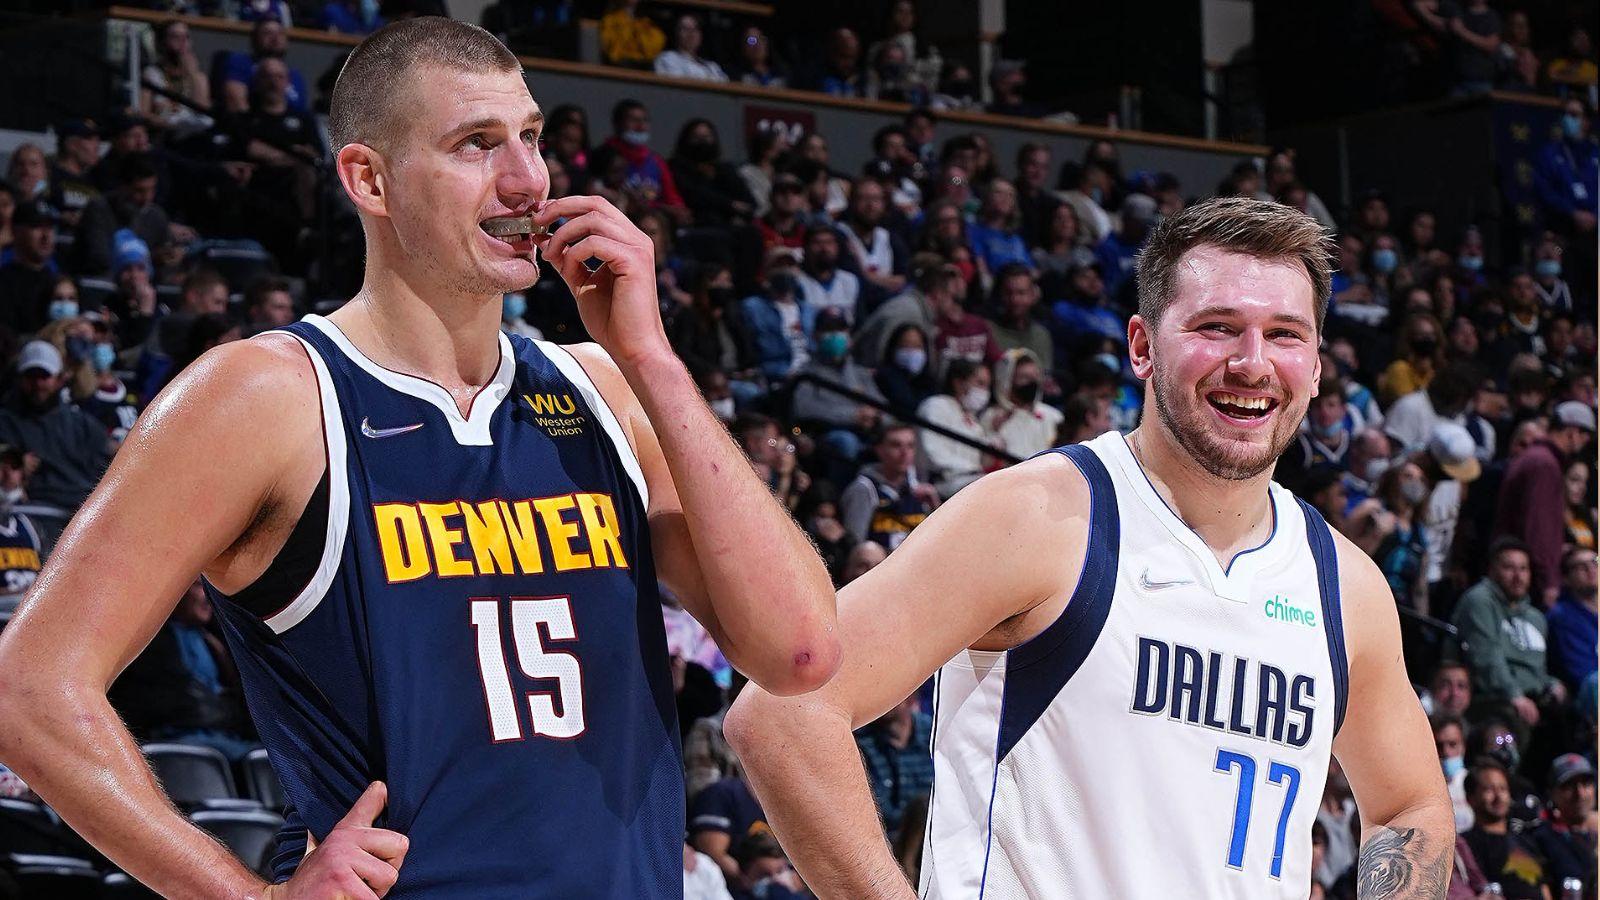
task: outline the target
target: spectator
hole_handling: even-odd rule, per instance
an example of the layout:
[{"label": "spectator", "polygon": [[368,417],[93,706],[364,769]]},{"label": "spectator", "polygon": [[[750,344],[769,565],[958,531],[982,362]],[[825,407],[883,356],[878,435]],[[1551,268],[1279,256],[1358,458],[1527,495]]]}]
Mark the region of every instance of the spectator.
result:
[{"label": "spectator", "polygon": [[1006,179],[994,179],[983,192],[983,203],[977,215],[967,226],[969,245],[985,277],[1009,265],[1020,265],[1032,271],[1034,264],[1026,243],[1020,233],[1021,219],[1016,188]]},{"label": "spectator", "polygon": [[721,371],[733,377],[742,377],[749,352],[744,343],[741,323],[728,313],[736,300],[731,271],[726,266],[708,262],[698,269],[690,308],[675,311],[666,324],[669,340],[677,354],[693,372]]},{"label": "spectator", "polygon": [[1591,475],[1590,465],[1585,459],[1571,459],[1565,468],[1564,483],[1566,510],[1564,543],[1573,547],[1594,551],[1597,546],[1597,531],[1594,505],[1589,500],[1588,487]]},{"label": "spectator", "polygon": [[1278,460],[1275,477],[1281,484],[1294,489],[1299,479],[1313,467],[1324,466],[1343,472],[1347,471],[1346,459],[1351,447],[1351,439],[1346,423],[1347,403],[1337,377],[1325,374],[1309,407],[1303,427]]},{"label": "spectator", "polygon": [[18,383],[0,411],[0,441],[39,458],[39,466],[30,479],[30,495],[34,501],[76,511],[97,482],[108,462],[105,430],[76,407],[62,401],[64,363],[58,350],[46,341],[34,341],[24,346],[16,364]]},{"label": "spectator", "polygon": [[[1473,364],[1455,363],[1444,367],[1437,377],[1430,377],[1426,386],[1408,392],[1392,403],[1384,419],[1384,430],[1405,451],[1414,451],[1424,446],[1440,423],[1461,424],[1466,407],[1477,387],[1479,381]],[[1474,440],[1475,452],[1478,443]]]},{"label": "spectator", "polygon": [[1597,565],[1595,549],[1574,547],[1567,550],[1563,558],[1563,589],[1557,601],[1547,614],[1550,646],[1549,651],[1550,672],[1561,680],[1573,693],[1586,678],[1597,672],[1597,636],[1600,632],[1600,619],[1597,615]]},{"label": "spectator", "polygon": [[1476,455],[1476,447],[1466,429],[1454,423],[1443,422],[1436,425],[1424,451],[1412,456],[1431,486],[1423,520],[1428,547],[1427,559],[1430,593],[1436,591],[1448,574],[1458,580],[1466,578],[1451,555],[1460,518],[1463,498],[1467,486],[1481,474],[1481,464]]},{"label": "spectator", "polygon": [[1356,832],[1359,821],[1355,803],[1347,778],[1335,760],[1330,763],[1329,771],[1315,821],[1321,824],[1328,839],[1321,868],[1312,872],[1312,879],[1329,892],[1353,869],[1358,857],[1358,844]]},{"label": "spectator", "polygon": [[[280,227],[292,238],[301,226],[315,219],[316,165],[322,157],[324,146],[313,119],[292,104],[290,96],[290,70],[281,59],[266,59],[257,64],[249,113],[243,118],[240,135],[246,157],[258,167],[251,178],[250,187],[259,198],[276,201],[268,207],[283,220]],[[264,233],[265,243],[276,246]]]},{"label": "spectator", "polygon": [[1455,828],[1458,833],[1470,829],[1474,821],[1472,806],[1466,801],[1465,782],[1467,773],[1465,764],[1466,730],[1465,724],[1459,715],[1440,713],[1429,718],[1440,763],[1454,811]]},{"label": "spectator", "polygon": [[674,180],[692,214],[695,225],[720,227],[735,224],[748,224],[754,214],[755,202],[747,186],[733,165],[722,159],[720,140],[714,126],[705,118],[696,118],[688,121],[680,132],[670,165]]},{"label": "spectator", "polygon": [[848,182],[830,169],[830,153],[827,140],[820,133],[811,132],[802,139],[798,146],[800,159],[821,168],[820,174],[812,170],[809,174],[803,165],[796,165],[796,172],[808,187],[818,185],[823,186],[823,196],[816,198],[815,211],[830,220],[843,213],[848,204]]},{"label": "spectator", "polygon": [[691,14],[681,14],[676,21],[672,48],[664,51],[655,57],[653,67],[656,74],[693,80],[716,82],[726,82],[729,78],[718,63],[700,56],[699,51],[703,41],[703,30],[698,18]]},{"label": "spectator", "polygon": [[254,283],[246,293],[245,302],[246,319],[253,329],[262,330],[280,328],[296,320],[295,305],[288,281],[275,277],[265,277]]},{"label": "spectator", "polygon": [[891,840],[898,834],[906,810],[911,801],[928,793],[933,787],[933,761],[930,753],[932,718],[918,709],[918,699],[912,696],[898,704],[888,712],[856,733],[856,744],[864,759],[868,781]]},{"label": "spectator", "polygon": [[1349,507],[1339,472],[1330,466],[1317,466],[1304,473],[1295,492],[1321,514],[1331,527],[1348,537],[1352,534],[1345,511]]},{"label": "spectator", "polygon": [[151,278],[151,256],[146,244],[131,232],[125,230],[117,233],[112,268],[113,277],[117,284],[117,293],[107,300],[106,307],[113,315],[116,322],[119,341],[123,347],[134,347],[142,345],[148,340],[156,321],[163,311]]},{"label": "spectator", "polygon": [[[769,258],[774,249],[783,247],[802,252],[805,243],[806,222],[802,214],[804,210],[806,185],[793,174],[781,173],[774,178],[770,196],[770,207],[755,223],[761,238],[764,258]],[[824,178],[826,172],[818,170]]]},{"label": "spectator", "polygon": [[1015,457],[1027,459],[1056,445],[1056,437],[1064,417],[1060,411],[1042,401],[1045,371],[1036,355],[1028,348],[1015,348],[1006,351],[995,365],[994,386],[994,403],[980,417],[984,430],[997,438],[999,446]]},{"label": "spectator", "polygon": [[878,462],[864,466],[841,494],[839,504],[840,521],[855,541],[868,541],[878,544],[886,551],[892,551],[940,504],[939,496],[933,487],[918,480],[915,469],[918,436],[910,425],[892,423],[879,429],[872,444]]},{"label": "spectator", "polygon": [[663,50],[666,40],[665,35],[657,25],[647,17],[638,15],[639,0],[608,0],[607,10],[601,19],[600,30],[601,53],[605,61],[614,65],[642,68],[649,67]]},{"label": "spectator", "polygon": [[994,342],[1002,351],[1019,348],[1029,350],[1047,375],[1054,371],[1053,341],[1050,332],[1036,317],[1035,312],[1041,294],[1032,272],[1017,265],[1009,265],[999,270],[994,283],[993,307],[996,311],[996,319],[989,323]]},{"label": "spectator", "polygon": [[753,835],[769,833],[762,808],[741,775],[735,774],[707,786],[696,795],[689,811],[690,843],[700,852],[710,857],[731,883],[738,880],[740,873],[732,851],[741,842]]},{"label": "spectator", "polygon": [[[1292,186],[1298,184],[1295,154],[1292,149],[1279,147],[1273,150],[1268,157],[1264,190],[1256,198],[1269,200],[1277,198]],[[1337,232],[1337,223],[1323,201],[1313,192],[1305,190],[1303,186],[1305,211],[1331,232]]]},{"label": "spectator", "polygon": [[1106,165],[1091,161],[1080,168],[1069,165],[1062,168],[1059,195],[1063,202],[1072,206],[1082,227],[1081,241],[1087,245],[1096,245],[1112,232],[1113,222],[1105,207],[1110,202],[1113,186],[1113,177]]},{"label": "spectator", "polygon": [[101,143],[99,130],[93,122],[82,119],[67,121],[58,127],[57,157],[49,175],[50,185],[48,197],[59,213],[63,223],[69,227],[77,226],[82,211],[99,193],[91,176],[91,171],[100,160]]},{"label": "spectator", "polygon": [[1474,761],[1464,783],[1466,795],[1474,815],[1474,826],[1461,835],[1487,878],[1500,884],[1503,896],[1510,899],[1543,900],[1543,860],[1525,838],[1509,829],[1509,821],[1512,799],[1507,770],[1497,762],[1485,759]]},{"label": "spectator", "polygon": [[1441,4],[1440,13],[1451,41],[1454,58],[1455,83],[1450,94],[1455,97],[1486,93],[1493,88],[1500,45],[1502,24],[1499,14],[1489,7],[1488,0],[1466,0],[1464,7],[1459,7],[1454,4]]},{"label": "spectator", "polygon": [[320,19],[321,27],[334,32],[362,36],[368,35],[385,24],[384,19],[379,10],[379,5],[359,0],[331,0],[322,7]]},{"label": "spectator", "polygon": [[[988,443],[990,439],[977,417],[990,403],[991,374],[986,364],[957,356],[947,363],[942,392],[927,399],[916,411],[919,418],[982,443]],[[935,485],[941,497],[948,498],[984,473],[987,457],[982,451],[925,429],[919,430],[919,439]]]},{"label": "spectator", "polygon": [[1567,499],[1563,466],[1565,460],[1583,457],[1595,431],[1596,412],[1580,402],[1566,401],[1556,406],[1550,428],[1545,438],[1536,441],[1510,463],[1501,486],[1493,533],[1517,538],[1528,546],[1533,566],[1533,593],[1544,609],[1555,602],[1560,584],[1560,563],[1566,519]]},{"label": "spectator", "polygon": [[930,335],[920,323],[909,321],[900,324],[891,332],[875,371],[875,382],[893,411],[913,411],[937,391],[937,383],[932,373],[934,368],[928,349],[931,343]]},{"label": "spectator", "polygon": [[79,408],[103,426],[109,438],[109,448],[114,455],[137,420],[139,411],[126,386],[114,369],[117,358],[116,336],[110,324],[102,316],[92,315],[86,319],[90,323],[93,344],[88,353],[96,380],[93,392],[78,401]]},{"label": "spectator", "polygon": [[143,76],[146,83],[177,94],[187,101],[187,105],[149,89],[142,92],[141,113],[146,119],[164,131],[167,139],[175,141],[210,128],[214,121],[207,113],[211,107],[210,84],[193,51],[187,23],[173,18],[155,26],[155,58],[144,67]]},{"label": "spectator", "polygon": [[1121,302],[1124,285],[1131,287],[1135,259],[1158,215],[1155,201],[1146,195],[1132,192],[1123,201],[1117,230],[1100,241],[1094,252],[1100,266],[1106,292],[1114,300]]},{"label": "spectator", "polygon": [[18,204],[16,190],[6,183],[0,181],[0,264],[8,260],[11,253],[11,246],[14,241],[12,226],[12,220]]},{"label": "spectator", "polygon": [[982,319],[966,310],[959,295],[948,289],[928,298],[940,304],[934,311],[936,315],[935,356],[943,368],[956,359],[964,359],[974,362],[990,364],[999,359],[1001,351],[988,324]]},{"label": "spectator", "polygon": [[1577,753],[1567,753],[1556,758],[1550,766],[1548,819],[1543,826],[1533,830],[1529,836],[1534,847],[1545,862],[1546,876],[1552,895],[1566,900],[1567,895],[1561,892],[1565,879],[1576,878],[1585,884],[1584,898],[1594,897],[1593,881],[1597,865],[1596,772],[1589,760]]},{"label": "spectator", "polygon": [[829,95],[841,97],[861,97],[865,95],[865,86],[861,70],[861,50],[859,38],[851,28],[842,27],[833,31],[828,40],[824,65],[814,83],[814,88]]},{"label": "spectator", "polygon": [[1472,703],[1470,673],[1466,665],[1458,661],[1447,661],[1439,664],[1434,670],[1427,689],[1422,694],[1421,701],[1424,708],[1431,715],[1441,714],[1463,716]]},{"label": "spectator", "polygon": [[743,30],[738,62],[733,65],[731,75],[734,81],[761,87],[787,87],[788,75],[773,58],[768,37],[758,26],[750,25]]},{"label": "spectator", "polygon": [[739,865],[739,873],[731,892],[734,900],[802,900],[806,889],[788,861],[777,841],[770,832],[763,831],[749,836],[734,849],[734,856]]},{"label": "spectator", "polygon": [[[1045,243],[1055,210],[1062,203],[1046,186],[1051,166],[1051,153],[1048,145],[1029,141],[1018,150],[1016,161],[1017,173],[1015,184],[1021,220],[1021,230],[1029,245],[1039,245]],[[1074,239],[1076,235],[1076,221],[1073,225]]]},{"label": "spectator", "polygon": [[990,114],[1030,118],[1037,118],[1045,115],[1046,109],[1038,103],[1025,98],[1024,93],[1027,83],[1024,61],[999,59],[992,65],[989,79],[993,97],[985,108]]},{"label": "spectator", "polygon": [[93,275],[107,273],[112,267],[117,232],[128,229],[149,247],[162,245],[168,241],[172,226],[166,211],[156,203],[158,171],[152,156],[146,152],[126,155],[120,163],[116,188],[104,195],[96,195],[82,211],[75,246],[78,263],[77,270]]},{"label": "spectator", "polygon": [[1552,226],[1565,231],[1578,241],[1593,244],[1595,237],[1597,200],[1600,196],[1600,145],[1592,134],[1588,110],[1578,98],[1570,98],[1563,103],[1560,135],[1549,140],[1540,148],[1535,168],[1535,182],[1546,221]]},{"label": "spectator", "polygon": [[44,201],[32,200],[21,204],[13,215],[12,224],[15,238],[10,261],[0,266],[0,322],[14,337],[32,333],[47,321],[48,298],[59,271],[54,258],[57,217],[56,210]]},{"label": "spectator", "polygon": [[46,199],[49,188],[49,169],[45,154],[37,145],[30,143],[22,143],[12,152],[8,166],[7,181],[18,192],[20,201],[25,202],[37,199]]},{"label": "spectator", "polygon": [[692,845],[686,842],[683,849],[684,885],[684,900],[733,900],[727,889],[725,875],[710,857],[694,849]]},{"label": "spectator", "polygon": [[[812,380],[804,380],[796,387],[793,398],[793,415],[797,422],[811,424],[825,429],[820,444],[832,462],[831,480],[838,485],[854,469],[863,445],[863,436],[878,425],[881,415],[877,407],[848,398]],[[818,312],[815,325],[816,353],[800,372],[844,387],[882,402],[870,371],[850,358],[848,322],[837,309],[825,309]]]},{"label": "spectator", "polygon": [[770,202],[774,180],[778,175],[777,162],[789,152],[790,147],[786,131],[780,127],[758,129],[750,139],[749,161],[739,167],[738,174],[742,178],[754,204],[754,215],[758,217],[767,215],[771,207]]},{"label": "spectator", "polygon": [[1551,59],[1546,70],[1546,77],[1561,96],[1581,96],[1586,92],[1592,95],[1600,78],[1600,69],[1596,63],[1589,32],[1583,27],[1573,27],[1569,32],[1563,52]]},{"label": "spectator", "polygon": [[875,46],[867,55],[870,63],[866,76],[864,94],[867,98],[917,105],[927,102],[928,94],[924,85],[916,76],[916,72],[912,65],[912,59],[900,44],[884,42]]},{"label": "spectator", "polygon": [[851,264],[861,280],[861,290],[868,304],[875,306],[904,289],[907,281],[905,275],[909,253],[903,241],[884,227],[888,206],[888,191],[879,181],[869,178],[861,178],[854,183],[847,212],[840,222],[839,233],[850,253]]},{"label": "spectator", "polygon": [[782,257],[769,267],[764,290],[743,300],[740,309],[756,367],[773,383],[781,382],[805,366],[810,358],[817,310],[805,301],[799,290],[791,257]]},{"label": "spectator", "polygon": [[1540,80],[1541,66],[1538,58],[1532,47],[1532,36],[1527,12],[1515,9],[1507,14],[1504,40],[1499,49],[1498,61],[1501,67],[1500,86],[1506,90],[1530,93],[1537,92]]},{"label": "spectator", "polygon": [[1428,545],[1426,527],[1422,520],[1429,487],[1420,467],[1411,462],[1401,462],[1387,469],[1378,481],[1375,497],[1387,515],[1381,517],[1377,531],[1380,536],[1371,554],[1383,573],[1399,606],[1425,614],[1430,612],[1427,578],[1426,555]]},{"label": "spectator", "polygon": [[1066,292],[1068,275],[1073,268],[1093,263],[1094,253],[1081,242],[1079,221],[1074,207],[1070,203],[1060,202],[1055,205],[1048,218],[1048,226],[1032,250],[1035,265],[1040,274],[1040,287],[1051,296],[1060,296]]},{"label": "spectator", "polygon": [[1098,262],[1075,267],[1069,274],[1067,297],[1052,304],[1049,326],[1055,339],[1054,358],[1062,361],[1079,358],[1102,340],[1111,340],[1122,346],[1126,339],[1126,314],[1115,308],[1105,290]]},{"label": "spectator", "polygon": [[1473,693],[1477,707],[1499,711],[1508,707],[1529,727],[1536,725],[1541,717],[1540,706],[1563,701],[1566,692],[1559,681],[1551,677],[1546,663],[1547,627],[1544,617],[1529,600],[1529,548],[1512,538],[1501,538],[1490,549],[1489,574],[1461,596],[1452,619],[1466,650],[1465,660],[1471,673]]},{"label": "spectator", "polygon": [[982,106],[978,98],[977,81],[970,66],[959,60],[946,61],[939,83],[937,91],[931,99],[929,105],[931,109],[936,111],[955,110],[977,110]]},{"label": "spectator", "polygon": [[800,295],[804,301],[818,312],[833,311],[841,318],[847,329],[856,320],[861,292],[861,281],[852,273],[839,267],[839,236],[833,228],[823,225],[813,225],[806,229],[803,264],[797,278]]},{"label": "spectator", "polygon": [[158,384],[159,388],[147,391],[145,396],[153,396],[168,384],[181,372],[195,362],[206,352],[222,344],[242,339],[243,335],[241,326],[222,312],[199,314],[178,333],[183,339],[182,345],[173,353],[173,358],[161,381],[152,383]]},{"label": "spectator", "polygon": [[[264,61],[270,59],[283,60],[289,44],[284,24],[274,19],[263,19],[255,24],[251,32],[251,50],[249,54],[234,52],[229,53],[223,58],[220,86],[216,94],[221,98],[222,112],[238,115],[246,114],[251,108],[251,93],[257,83],[257,67]],[[299,71],[285,65],[286,84],[284,90],[287,105],[302,114],[308,114],[310,95],[303,77]]]},{"label": "spectator", "polygon": [[841,573],[839,582],[841,586],[852,582],[883,562],[887,553],[879,543],[869,541],[856,544],[849,552]]},{"label": "spectator", "polygon": [[[875,309],[859,326],[856,338],[858,360],[868,365],[877,365],[885,360],[894,336],[906,325],[916,325],[925,336],[931,336],[935,331],[938,312],[947,295],[958,295],[965,290],[959,270],[934,254],[920,253],[911,261],[915,277],[912,286]],[[931,346],[924,346],[925,363],[932,358]]]},{"label": "spectator", "polygon": [[1067,399],[1063,409],[1062,444],[1082,443],[1112,430],[1109,399],[1085,390],[1080,390]]},{"label": "spectator", "polygon": [[1409,316],[1400,328],[1400,342],[1397,347],[1394,360],[1378,379],[1379,391],[1386,403],[1392,403],[1398,398],[1426,387],[1443,363],[1444,355],[1441,340],[1442,329],[1437,319],[1431,314],[1422,313]]},{"label": "spectator", "polygon": [[651,134],[649,112],[638,100],[624,99],[613,107],[612,116],[613,134],[595,151],[594,170],[604,172],[613,161],[620,161],[623,189],[636,198],[641,207],[659,210],[665,213],[677,224],[686,224],[689,218],[689,211],[678,189],[667,161],[649,147]]},{"label": "spectator", "polygon": [[[16,511],[14,507],[29,502],[26,489],[28,462],[23,452],[7,445],[0,445],[0,524],[0,575],[0,608],[13,609],[36,579],[40,569],[43,549],[39,533],[33,522],[26,514]],[[1,791],[0,796],[9,796]]]},{"label": "spectator", "polygon": [[1346,458],[1346,471],[1343,479],[1346,487],[1346,494],[1353,508],[1374,493],[1378,481],[1390,465],[1392,456],[1389,438],[1380,428],[1370,427],[1358,431],[1352,439]]}]

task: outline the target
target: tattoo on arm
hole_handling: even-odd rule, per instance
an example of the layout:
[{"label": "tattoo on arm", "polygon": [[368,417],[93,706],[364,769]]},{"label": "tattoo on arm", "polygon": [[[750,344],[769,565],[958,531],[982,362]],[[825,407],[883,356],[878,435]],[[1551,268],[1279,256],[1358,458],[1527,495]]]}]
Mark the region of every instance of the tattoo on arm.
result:
[{"label": "tattoo on arm", "polygon": [[1449,855],[1428,850],[1422,830],[1411,827],[1391,828],[1380,825],[1361,847],[1357,872],[1357,900],[1406,900],[1444,897],[1448,885]]}]

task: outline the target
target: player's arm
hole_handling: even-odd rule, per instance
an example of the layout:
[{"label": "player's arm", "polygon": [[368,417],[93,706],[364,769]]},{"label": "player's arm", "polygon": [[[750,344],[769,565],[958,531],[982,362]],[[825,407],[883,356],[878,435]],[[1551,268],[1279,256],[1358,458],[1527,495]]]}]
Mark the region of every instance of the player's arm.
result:
[{"label": "player's arm", "polygon": [[1053,454],[989,476],[964,489],[923,522],[887,560],[843,589],[838,600],[844,659],[839,674],[817,692],[785,699],[748,685],[726,717],[723,731],[739,756],[772,828],[808,885],[822,898],[911,898],[914,894],[888,847],[852,733],[903,700],[955,654],[983,638],[999,624],[1022,614],[1037,615],[1056,607],[1040,605],[1074,589],[1087,538],[1088,486],[1071,462]]},{"label": "player's arm", "polygon": [[1445,897],[1451,870],[1455,837],[1453,814],[1426,718],[1405,672],[1397,612],[1390,589],[1377,567],[1355,546],[1336,534],[1349,673],[1346,717],[1332,749],[1349,780],[1361,816],[1361,846],[1357,867],[1357,895],[1360,900],[1419,900]]},{"label": "player's arm", "polygon": [[[654,278],[653,244],[620,211],[599,197],[567,197],[544,204],[534,221],[547,225],[560,216],[569,219],[552,235],[535,238],[547,258],[557,267],[578,300],[584,323],[607,353],[580,348],[575,351],[614,411],[626,422],[650,492],[650,529],[658,573],[693,615],[707,627],[728,659],[752,680],[780,694],[808,691],[825,682],[838,667],[833,587],[821,559],[791,517],[754,474],[751,466],[705,403],[692,379],[672,350],[661,325]],[[593,273],[583,263],[593,257],[605,264]]]},{"label": "player's arm", "polygon": [[[171,805],[133,738],[105,697],[109,686],[150,641],[198,573],[228,551],[278,492],[298,453],[322,454],[316,382],[305,352],[285,337],[238,342],[211,352],[160,395],[135,426],[105,477],[63,534],[38,581],[0,639],[0,756],[77,832],[140,881],[171,898],[235,898],[267,896],[268,887],[227,849],[191,824]],[[382,786],[377,784],[352,814],[376,814],[383,806]],[[374,896],[374,892],[346,871],[350,897]],[[375,858],[359,862],[385,890],[384,877]]]}]

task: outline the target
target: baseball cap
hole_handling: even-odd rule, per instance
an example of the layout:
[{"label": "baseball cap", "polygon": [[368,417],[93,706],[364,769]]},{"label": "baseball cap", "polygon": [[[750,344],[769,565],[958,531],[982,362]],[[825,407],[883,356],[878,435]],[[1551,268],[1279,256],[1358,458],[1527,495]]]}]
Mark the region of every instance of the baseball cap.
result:
[{"label": "baseball cap", "polygon": [[1481,473],[1481,466],[1476,454],[1476,443],[1469,432],[1461,425],[1451,422],[1441,422],[1435,425],[1426,445],[1426,450],[1448,477],[1464,483],[1473,482]]},{"label": "baseball cap", "polygon": [[129,229],[120,229],[114,235],[112,272],[116,276],[132,265],[143,264],[147,269],[151,267],[151,254],[147,244]]},{"label": "baseball cap", "polygon": [[61,123],[56,130],[58,136],[63,139],[73,137],[98,137],[100,133],[98,128],[92,120],[85,118],[68,119]]},{"label": "baseball cap", "polygon": [[13,227],[31,227],[44,225],[53,226],[57,224],[59,217],[54,207],[47,202],[36,199],[19,204],[14,211],[12,221]]},{"label": "baseball cap", "polygon": [[1154,199],[1142,193],[1132,193],[1127,196],[1122,205],[1121,212],[1123,219],[1147,226],[1153,225],[1158,217],[1158,205]]},{"label": "baseball cap", "polygon": [[23,373],[33,369],[40,369],[52,377],[58,376],[63,368],[63,361],[60,353],[53,344],[42,340],[33,340],[24,345],[19,355],[16,367],[17,373]]},{"label": "baseball cap", "polygon": [[800,191],[804,189],[804,184],[800,178],[790,173],[781,173],[773,181],[772,190],[775,192],[781,190],[787,190]]},{"label": "baseball cap", "polygon": [[1586,758],[1577,753],[1568,753],[1557,757],[1551,764],[1549,781],[1551,787],[1559,787],[1576,778],[1587,777],[1592,780],[1595,776],[1595,770]]},{"label": "baseball cap", "polygon": [[1553,412],[1553,418],[1557,426],[1564,426],[1577,427],[1592,433],[1596,432],[1596,412],[1582,401],[1568,400],[1556,405]]}]

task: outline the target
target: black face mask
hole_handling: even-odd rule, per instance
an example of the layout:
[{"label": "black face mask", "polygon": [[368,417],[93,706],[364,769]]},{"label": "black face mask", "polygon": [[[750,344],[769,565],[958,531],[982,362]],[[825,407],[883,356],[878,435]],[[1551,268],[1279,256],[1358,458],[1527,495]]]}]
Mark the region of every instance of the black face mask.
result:
[{"label": "black face mask", "polygon": [[711,162],[717,158],[719,150],[718,145],[713,141],[695,140],[687,143],[684,148],[684,156],[694,162]]},{"label": "black face mask", "polygon": [[736,299],[734,289],[725,287],[714,287],[707,290],[708,302],[712,308],[723,308],[732,304]]},{"label": "black face mask", "polygon": [[1020,405],[1030,405],[1038,398],[1040,386],[1037,382],[1014,384],[1012,392],[1015,401]]},{"label": "black face mask", "polygon": [[796,278],[792,273],[784,271],[770,274],[767,279],[768,295],[772,297],[783,296],[793,296],[797,286]]},{"label": "black face mask", "polygon": [[1411,346],[1414,353],[1419,356],[1432,356],[1438,348],[1438,339],[1428,338],[1413,340]]}]

